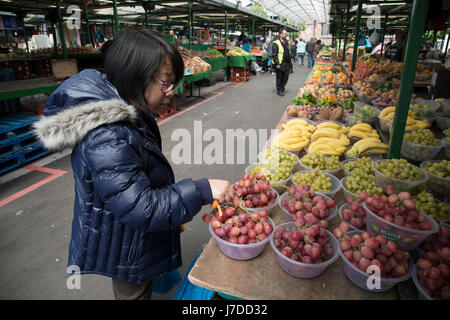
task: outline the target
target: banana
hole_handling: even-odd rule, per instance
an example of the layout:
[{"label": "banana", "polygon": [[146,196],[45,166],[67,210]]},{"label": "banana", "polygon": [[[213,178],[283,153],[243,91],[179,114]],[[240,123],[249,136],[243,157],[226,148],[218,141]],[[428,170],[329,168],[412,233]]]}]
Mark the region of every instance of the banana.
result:
[{"label": "banana", "polygon": [[305,140],[300,142],[299,142],[295,144],[291,144],[289,145],[290,149],[288,150],[295,150],[306,147],[308,145],[309,141]]},{"label": "banana", "polygon": [[365,123],[358,123],[350,128],[349,132],[352,132],[352,130],[356,130],[364,132],[370,132],[374,129],[369,124]]},{"label": "banana", "polygon": [[386,154],[388,151],[388,149],[384,148],[373,148],[368,150],[364,153],[369,153],[369,152],[373,154]]},{"label": "banana", "polygon": [[395,112],[395,108],[394,106],[390,106],[390,107],[385,108],[381,111],[379,115],[381,119],[382,118],[385,118],[386,115],[392,112]]},{"label": "banana", "polygon": [[326,128],[330,128],[338,130],[340,130],[342,126],[336,123],[332,122],[321,122],[323,123],[319,123],[316,127],[317,129]]},{"label": "banana", "polygon": [[376,142],[380,143],[381,142],[379,138],[377,138],[371,137],[373,138],[368,138],[362,139],[356,142],[353,146],[353,148],[357,149],[358,148],[365,143],[372,142]]},{"label": "banana", "polygon": [[342,134],[338,131],[334,129],[328,128],[323,128],[316,130],[312,136],[311,137],[311,141],[313,142],[319,138],[322,137],[339,138],[341,135]]},{"label": "banana", "polygon": [[348,134],[349,137],[354,137],[362,139],[368,138],[370,136],[367,132],[363,132],[358,130],[350,130],[350,132]]},{"label": "banana", "polygon": [[283,139],[279,142],[281,142],[285,144],[291,145],[292,144],[296,144],[302,142],[306,141],[305,140],[301,138],[296,137],[292,137],[290,138]]},{"label": "banana", "polygon": [[289,121],[286,124],[287,127],[289,127],[293,126],[297,124],[305,126],[311,125],[308,122],[302,119],[293,119]]}]

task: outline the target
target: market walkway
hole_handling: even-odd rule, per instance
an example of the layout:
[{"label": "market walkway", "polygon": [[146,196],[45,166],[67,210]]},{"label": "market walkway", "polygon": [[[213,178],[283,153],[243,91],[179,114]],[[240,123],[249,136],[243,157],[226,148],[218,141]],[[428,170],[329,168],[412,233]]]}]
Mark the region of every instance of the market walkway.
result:
[{"label": "market walkway", "polygon": [[[81,276],[81,290],[69,290],[66,286],[67,251],[70,237],[74,195],[70,155],[45,165],[49,170],[43,170],[37,167],[25,175],[4,183],[0,187],[0,299],[113,299],[111,281],[106,277],[91,275]],[[261,77],[252,76],[251,81],[241,85],[227,84],[205,94],[206,100],[194,99],[187,107],[184,113],[160,121],[160,128],[163,139],[163,151],[171,162],[171,150],[178,142],[171,142],[171,136],[175,129],[186,128],[194,139],[194,121],[201,121],[202,132],[212,128],[218,129],[225,136],[225,129],[266,129],[270,132],[276,125],[285,109],[302,85],[309,70],[296,67],[295,73],[291,75],[286,91],[286,96],[282,98],[275,94],[275,77],[268,73]],[[226,179],[234,183],[243,173],[248,164],[210,165],[204,164],[176,165],[172,162],[177,181],[187,178],[197,179],[203,177]],[[210,238],[207,226],[202,222],[200,213],[187,227],[182,236],[183,264],[179,271],[184,275],[194,256],[201,251]],[[165,295],[154,294],[154,299],[170,299],[176,289]],[[203,148],[209,143],[203,141]]]}]

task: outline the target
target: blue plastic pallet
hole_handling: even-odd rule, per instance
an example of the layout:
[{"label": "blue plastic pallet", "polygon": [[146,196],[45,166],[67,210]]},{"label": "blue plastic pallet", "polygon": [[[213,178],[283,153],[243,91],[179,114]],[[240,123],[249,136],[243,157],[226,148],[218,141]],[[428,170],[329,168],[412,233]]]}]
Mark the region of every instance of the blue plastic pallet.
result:
[{"label": "blue plastic pallet", "polygon": [[193,260],[182,282],[172,298],[172,300],[211,300],[214,293],[214,291],[203,288],[196,286],[189,281],[188,276],[191,270],[194,265],[200,254],[197,254]]},{"label": "blue plastic pallet", "polygon": [[39,120],[39,116],[18,114],[19,115],[4,116],[0,117],[0,135],[1,139],[7,138],[1,136],[4,135],[9,132],[13,132],[19,129],[25,128],[27,127],[31,127],[32,124],[38,120]]},{"label": "blue plastic pallet", "polygon": [[0,174],[4,173],[8,171],[23,165],[32,161],[49,153],[50,151],[44,148],[41,142],[36,142],[20,149],[5,154],[0,156]]},{"label": "blue plastic pallet", "polygon": [[36,142],[37,139],[34,132],[32,131],[25,131],[25,132],[18,134],[20,133],[14,134],[8,134],[6,135],[6,139],[0,140],[0,156],[10,152],[13,152],[20,148],[24,147],[32,143]]}]

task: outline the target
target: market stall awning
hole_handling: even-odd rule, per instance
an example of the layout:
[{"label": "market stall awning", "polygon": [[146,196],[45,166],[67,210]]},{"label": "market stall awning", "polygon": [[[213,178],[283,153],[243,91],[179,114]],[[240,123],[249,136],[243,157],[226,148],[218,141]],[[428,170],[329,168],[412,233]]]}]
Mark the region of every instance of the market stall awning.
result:
[{"label": "market stall awning", "polygon": [[328,0],[263,0],[254,2],[258,3],[266,10],[274,13],[282,17],[287,18],[289,22],[297,23],[326,23],[328,20],[329,4]]}]

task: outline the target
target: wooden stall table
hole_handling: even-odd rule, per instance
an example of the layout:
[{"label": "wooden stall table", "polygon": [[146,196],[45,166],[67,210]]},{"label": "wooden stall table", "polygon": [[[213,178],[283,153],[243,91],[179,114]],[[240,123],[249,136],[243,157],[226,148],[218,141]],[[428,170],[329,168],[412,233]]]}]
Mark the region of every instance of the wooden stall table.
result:
[{"label": "wooden stall table", "polygon": [[[243,261],[231,259],[222,253],[215,239],[211,238],[207,245],[193,267],[188,277],[193,284],[207,289],[247,300],[319,300],[323,299],[334,300],[348,299],[353,300],[380,300],[417,299],[417,292],[411,279],[400,284],[385,293],[372,293],[359,288],[346,277],[343,270],[343,262],[340,258],[332,264],[318,277],[311,279],[302,279],[294,277],[286,272],[279,264],[277,256],[271,247],[270,243],[266,244],[264,251],[254,259]],[[282,210],[277,205],[269,214],[276,225],[289,221]],[[338,207],[345,201],[341,190],[334,196]],[[338,215],[330,223],[330,231],[340,223]],[[276,127],[280,128],[282,123],[286,122],[286,112]]]}]

